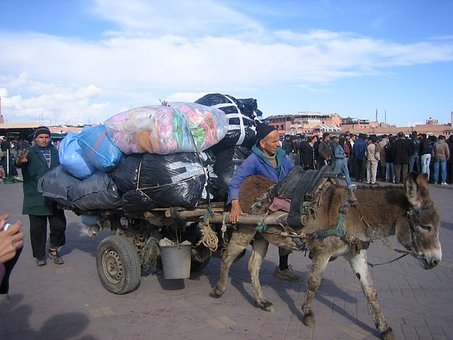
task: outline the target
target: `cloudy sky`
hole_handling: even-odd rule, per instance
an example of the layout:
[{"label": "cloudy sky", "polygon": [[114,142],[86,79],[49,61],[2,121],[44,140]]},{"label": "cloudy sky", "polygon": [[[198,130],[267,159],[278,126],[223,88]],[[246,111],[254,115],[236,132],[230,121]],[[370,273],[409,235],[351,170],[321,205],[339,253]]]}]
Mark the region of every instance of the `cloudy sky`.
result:
[{"label": "cloudy sky", "polygon": [[311,111],[375,120],[376,110],[380,121],[403,126],[424,122],[430,117],[448,124],[453,106],[453,0],[362,0],[152,0],[0,0],[0,93],[3,113],[7,123],[32,122],[56,124],[98,123],[125,109],[172,100],[193,101],[208,92],[221,92],[240,98],[256,98],[265,116]]}]

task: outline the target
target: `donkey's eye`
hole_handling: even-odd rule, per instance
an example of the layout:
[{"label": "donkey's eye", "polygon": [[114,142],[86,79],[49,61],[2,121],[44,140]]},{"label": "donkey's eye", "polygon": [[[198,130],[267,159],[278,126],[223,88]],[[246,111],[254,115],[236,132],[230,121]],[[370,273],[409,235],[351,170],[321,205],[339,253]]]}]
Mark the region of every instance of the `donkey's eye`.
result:
[{"label": "donkey's eye", "polygon": [[420,225],[420,229],[421,227],[422,231],[431,232],[432,228],[432,226],[426,225]]}]

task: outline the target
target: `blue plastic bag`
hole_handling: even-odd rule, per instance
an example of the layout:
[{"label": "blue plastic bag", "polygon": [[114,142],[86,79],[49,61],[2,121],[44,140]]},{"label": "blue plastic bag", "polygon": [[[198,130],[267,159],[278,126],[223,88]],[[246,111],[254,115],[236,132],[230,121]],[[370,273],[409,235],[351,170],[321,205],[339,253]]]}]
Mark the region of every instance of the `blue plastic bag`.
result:
[{"label": "blue plastic bag", "polygon": [[94,173],[95,167],[86,160],[83,155],[82,150],[78,142],[79,135],[81,134],[69,132],[65,138],[60,142],[59,151],[59,157],[60,163],[66,171],[70,173],[71,175],[80,179],[84,179],[88,177]]},{"label": "blue plastic bag", "polygon": [[104,125],[100,125],[92,127],[83,130],[80,134],[78,141],[83,153],[84,158],[96,168],[101,171],[108,172],[112,170],[122,163],[124,156],[121,150],[113,144],[108,136]]}]

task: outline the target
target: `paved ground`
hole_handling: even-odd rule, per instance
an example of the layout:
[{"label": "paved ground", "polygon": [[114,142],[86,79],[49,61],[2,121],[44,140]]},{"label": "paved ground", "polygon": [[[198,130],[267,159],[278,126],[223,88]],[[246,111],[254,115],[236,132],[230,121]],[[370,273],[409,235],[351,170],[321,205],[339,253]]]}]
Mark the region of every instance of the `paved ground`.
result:
[{"label": "paved ground", "polygon": [[[104,231],[94,240],[83,233],[83,227],[78,216],[68,212],[67,245],[61,250],[66,264],[58,266],[50,262],[44,267],[37,267],[31,255],[27,217],[21,216],[22,188],[20,183],[0,185],[0,211],[10,213],[12,220],[23,219],[27,236],[24,250],[12,276],[9,303],[0,305],[0,339],[164,339],[258,339],[265,338],[288,339],[373,339],[378,338],[357,280],[343,259],[332,262],[329,266],[314,305],[317,321],[315,328],[308,328],[301,323],[300,303],[306,288],[306,283],[294,284],[282,283],[271,276],[278,258],[276,248],[272,246],[263,267],[262,282],[265,295],[274,303],[276,310],[273,314],[262,311],[253,306],[246,264],[249,254],[232,268],[230,286],[222,299],[213,299],[207,296],[218,277],[219,259],[213,259],[203,274],[197,278],[182,280],[165,280],[162,275],[142,277],[140,288],[126,295],[114,295],[105,290],[99,281],[95,263],[96,246],[109,233]],[[381,304],[390,324],[399,339],[442,339],[453,338],[453,207],[453,187],[431,186],[431,192],[441,212],[442,222],[441,239],[443,247],[443,262],[432,271],[424,271],[413,259],[405,258],[398,262],[372,269]],[[373,262],[385,261],[394,257],[379,241],[371,246],[369,259]],[[305,276],[310,262],[301,252],[289,257],[296,270]]]}]

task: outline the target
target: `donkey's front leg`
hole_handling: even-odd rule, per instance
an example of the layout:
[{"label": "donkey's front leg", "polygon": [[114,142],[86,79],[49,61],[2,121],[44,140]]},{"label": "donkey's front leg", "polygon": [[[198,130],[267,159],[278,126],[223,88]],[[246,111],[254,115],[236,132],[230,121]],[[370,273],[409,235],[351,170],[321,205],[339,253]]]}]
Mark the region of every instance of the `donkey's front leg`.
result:
[{"label": "donkey's front leg", "polygon": [[247,246],[251,242],[253,238],[257,231],[252,227],[242,226],[238,226],[238,230],[233,232],[232,236],[222,256],[222,260],[220,268],[219,280],[216,286],[213,290],[210,296],[217,298],[223,295],[226,289],[227,282],[228,278],[229,270],[233,262],[236,258]]},{"label": "donkey's front leg", "polygon": [[377,328],[381,333],[382,339],[394,339],[394,335],[392,330],[387,323],[384,315],[381,310],[380,304],[379,304],[376,290],[374,287],[368,268],[367,259],[367,255],[365,250],[361,250],[360,253],[355,256],[346,256],[355,274],[359,280],[363,291],[368,301],[371,311],[373,320]]},{"label": "donkey's front leg", "polygon": [[252,253],[248,263],[248,269],[251,277],[252,289],[255,299],[257,306],[262,309],[271,312],[275,310],[271,302],[267,301],[264,297],[261,287],[259,277],[260,272],[260,268],[265,257],[267,252],[269,243],[259,234],[257,234],[254,240]]},{"label": "donkey's front leg", "polygon": [[302,310],[304,314],[303,321],[306,326],[314,326],[315,322],[314,314],[312,310],[312,305],[314,297],[316,291],[319,287],[324,272],[326,268],[330,258],[330,254],[323,254],[320,249],[316,251],[313,259],[308,279],[307,290],[304,302],[302,304]]}]

